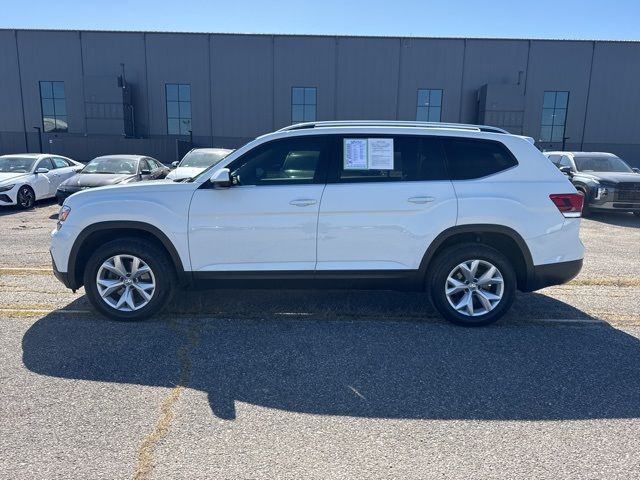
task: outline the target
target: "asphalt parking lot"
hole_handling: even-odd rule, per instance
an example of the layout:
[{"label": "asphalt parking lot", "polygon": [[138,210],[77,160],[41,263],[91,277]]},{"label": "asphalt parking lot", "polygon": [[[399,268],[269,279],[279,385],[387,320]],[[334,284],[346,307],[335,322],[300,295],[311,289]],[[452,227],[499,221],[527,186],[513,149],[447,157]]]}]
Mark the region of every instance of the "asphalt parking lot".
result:
[{"label": "asphalt parking lot", "polygon": [[640,476],[640,219],[628,215],[597,216],[584,220],[581,235],[587,249],[584,270],[572,283],[518,296],[511,313],[493,327],[478,329],[457,328],[442,321],[421,294],[385,292],[281,291],[222,291],[188,292],[173,300],[168,314],[145,323],[127,324],[104,320],[93,313],[81,290],[74,295],[53,279],[47,243],[59,207],[45,202],[32,211],[0,210],[0,379],[0,478],[320,478],[587,478],[626,479]]}]

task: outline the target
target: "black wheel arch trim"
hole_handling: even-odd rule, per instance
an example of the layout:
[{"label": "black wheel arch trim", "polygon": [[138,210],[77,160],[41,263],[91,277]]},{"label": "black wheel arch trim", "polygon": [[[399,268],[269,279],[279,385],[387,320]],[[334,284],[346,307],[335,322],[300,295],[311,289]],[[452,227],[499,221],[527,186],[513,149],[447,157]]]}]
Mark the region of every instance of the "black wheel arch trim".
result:
[{"label": "black wheel arch trim", "polygon": [[169,254],[172,263],[176,271],[180,284],[188,284],[191,280],[190,272],[185,271],[179,255],[172,242],[162,230],[155,226],[144,222],[132,221],[108,221],[104,222],[99,222],[88,226],[82,230],[75,240],[69,255],[67,270],[67,277],[68,287],[74,290],[82,286],[82,280],[78,281],[76,273],[76,265],[79,253],[84,243],[90,235],[99,231],[116,230],[122,230],[143,231],[152,235],[162,244]]},{"label": "black wheel arch trim", "polygon": [[466,224],[451,227],[440,233],[429,246],[424,255],[419,268],[422,274],[426,276],[429,267],[434,256],[438,250],[447,240],[456,235],[461,234],[476,234],[480,235],[488,233],[495,234],[502,234],[513,240],[518,247],[523,257],[525,268],[525,276],[524,283],[518,285],[519,290],[529,291],[529,287],[534,284],[535,269],[530,251],[526,243],[520,234],[512,228],[506,226],[490,224]]}]

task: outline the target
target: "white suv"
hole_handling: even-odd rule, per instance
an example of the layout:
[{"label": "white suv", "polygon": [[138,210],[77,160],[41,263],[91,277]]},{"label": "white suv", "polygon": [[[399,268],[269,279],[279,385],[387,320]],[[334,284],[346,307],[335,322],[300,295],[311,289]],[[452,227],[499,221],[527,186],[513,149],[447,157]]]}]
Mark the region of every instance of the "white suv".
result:
[{"label": "white suv", "polygon": [[470,326],[486,325],[499,319],[510,307],[516,290],[529,291],[569,281],[580,271],[584,252],[579,233],[582,198],[568,180],[526,139],[492,127],[410,122],[317,122],[291,126],[255,139],[196,177],[182,183],[166,181],[91,189],[68,197],[60,211],[58,228],[52,233],[51,251],[55,275],[73,291],[84,285],[91,303],[103,314],[113,319],[132,320],[149,317],[166,305],[176,287],[205,283],[218,287],[324,288],[383,289],[426,291],[441,314],[454,323]]}]

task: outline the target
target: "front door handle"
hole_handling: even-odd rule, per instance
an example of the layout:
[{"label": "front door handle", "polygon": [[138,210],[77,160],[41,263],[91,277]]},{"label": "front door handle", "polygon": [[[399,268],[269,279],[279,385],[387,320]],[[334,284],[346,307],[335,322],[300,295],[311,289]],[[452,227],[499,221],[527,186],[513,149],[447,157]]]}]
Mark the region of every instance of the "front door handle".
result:
[{"label": "front door handle", "polygon": [[308,206],[316,204],[318,202],[314,199],[296,199],[289,202],[292,205],[300,207]]},{"label": "front door handle", "polygon": [[435,198],[430,196],[414,196],[414,197],[407,198],[409,202],[417,204],[424,204],[432,202],[436,199]]}]

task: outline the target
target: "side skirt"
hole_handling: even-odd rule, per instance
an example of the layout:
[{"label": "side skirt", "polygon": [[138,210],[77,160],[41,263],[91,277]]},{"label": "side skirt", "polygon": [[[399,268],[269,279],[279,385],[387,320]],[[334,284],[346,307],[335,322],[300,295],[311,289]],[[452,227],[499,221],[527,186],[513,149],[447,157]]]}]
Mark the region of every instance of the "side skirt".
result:
[{"label": "side skirt", "polygon": [[372,290],[424,291],[424,278],[419,270],[404,270],[382,271],[371,271],[292,271],[202,272],[192,272],[193,280],[192,286],[198,288],[222,288],[239,289],[243,288],[260,289],[339,289]]}]

